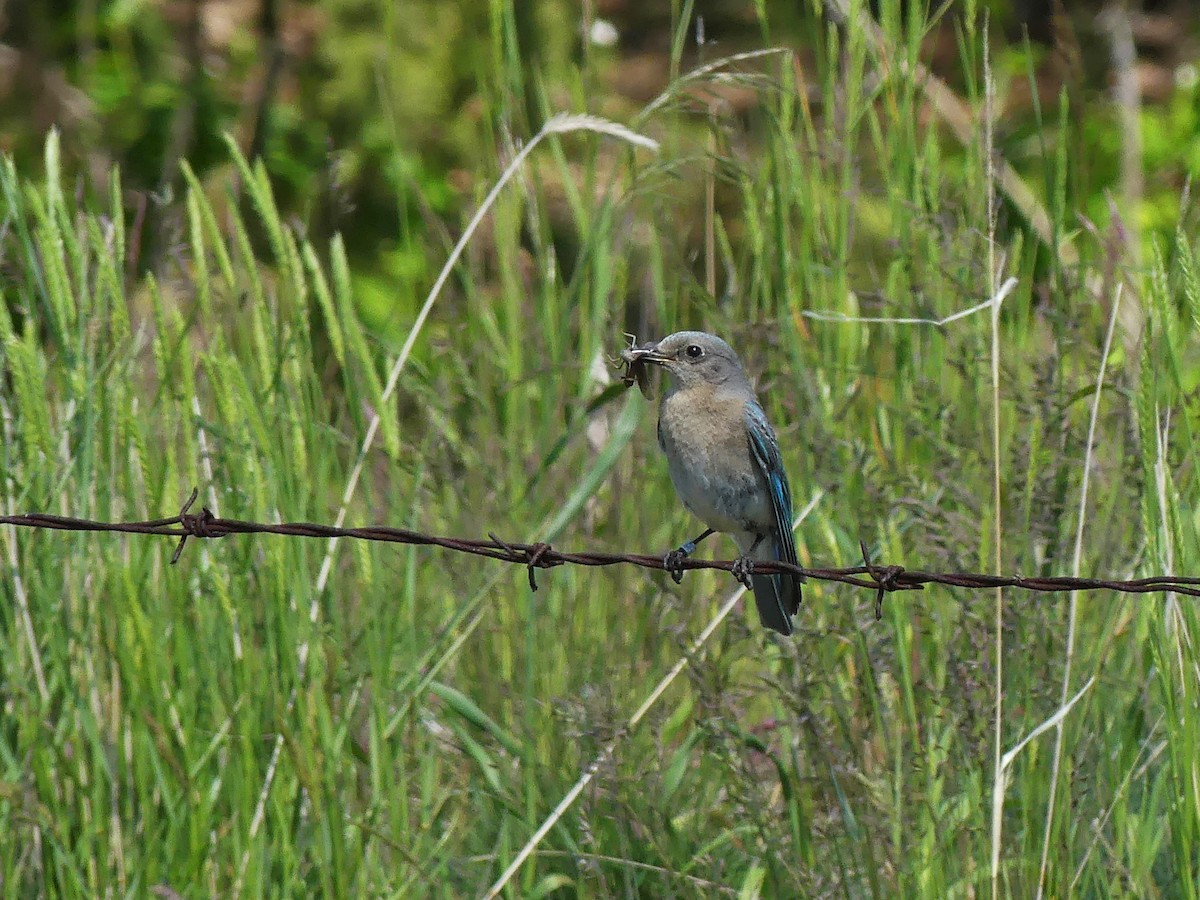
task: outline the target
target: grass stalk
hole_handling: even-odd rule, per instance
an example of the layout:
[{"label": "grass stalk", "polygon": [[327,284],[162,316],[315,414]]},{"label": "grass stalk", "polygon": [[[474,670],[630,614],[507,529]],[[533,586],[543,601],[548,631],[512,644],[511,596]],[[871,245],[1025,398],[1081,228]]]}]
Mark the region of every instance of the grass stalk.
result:
[{"label": "grass stalk", "polygon": [[[990,879],[993,900],[1000,900],[1000,864],[1003,827],[1003,814],[1006,779],[1002,763],[1004,674],[1003,659],[1003,588],[994,591],[993,646],[994,673],[993,776]],[[995,182],[993,134],[994,84],[991,72],[987,20],[985,15],[982,42],[984,93],[982,147],[987,216],[987,271],[994,292],[999,273],[995,256],[997,213]],[[1000,382],[1000,308],[999,304],[993,306],[990,318],[991,330],[991,382],[992,420],[994,565],[997,574],[1003,571]]]},{"label": "grass stalk", "polygon": [[[685,668],[706,644],[746,592],[745,587],[740,586],[732,592],[685,652],[659,681],[625,723],[586,767],[578,779],[520,849],[509,864],[483,896],[483,900],[494,900],[505,888],[550,831],[562,818],[597,774],[612,761],[618,748],[627,736],[634,730]],[[807,518],[821,500],[823,493],[818,491],[793,520],[793,530]]]},{"label": "grass stalk", "polygon": [[[1083,469],[1072,563],[1072,576],[1080,577],[1083,557],[1083,539],[1099,408],[1105,376],[1118,316],[1123,284],[1118,281],[1115,291],[1090,410],[1088,431],[1083,461]],[[1037,891],[1038,900],[1043,896],[1047,871],[1055,811],[1057,807],[1057,789],[1064,747],[1064,729],[1061,719],[1055,726],[1055,739],[1052,757],[1050,786],[1048,795],[1045,828]],[[1060,699],[1060,708],[1067,703],[1074,660],[1079,598],[1077,591],[1072,591],[1069,598],[1067,639],[1065,649],[1063,678]]]}]

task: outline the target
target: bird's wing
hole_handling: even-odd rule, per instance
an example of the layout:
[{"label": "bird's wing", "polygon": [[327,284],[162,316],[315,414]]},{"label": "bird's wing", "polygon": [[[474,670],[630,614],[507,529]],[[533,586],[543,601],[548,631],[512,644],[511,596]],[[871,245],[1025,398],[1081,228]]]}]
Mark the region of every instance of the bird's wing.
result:
[{"label": "bird's wing", "polygon": [[745,407],[745,423],[754,458],[768,483],[777,532],[776,536],[781,560],[798,566],[792,528],[792,503],[790,489],[776,437],[762,408],[756,400],[749,400]]}]

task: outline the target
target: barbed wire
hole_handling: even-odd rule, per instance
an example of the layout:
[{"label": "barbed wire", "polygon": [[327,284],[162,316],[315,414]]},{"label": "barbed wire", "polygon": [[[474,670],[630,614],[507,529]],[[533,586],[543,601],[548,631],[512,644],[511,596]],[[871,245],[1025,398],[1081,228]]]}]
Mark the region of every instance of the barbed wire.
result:
[{"label": "barbed wire", "polygon": [[[170,562],[176,564],[189,538],[215,539],[238,534],[262,534],[314,538],[343,538],[434,547],[526,566],[531,590],[537,591],[536,570],[568,565],[598,567],[624,564],[671,573],[707,569],[733,572],[737,561],[688,558],[668,564],[665,555],[589,551],[575,552],[557,550],[547,543],[506,542],[490,532],[488,540],[447,537],[387,526],[339,527],[304,522],[272,524],[220,518],[204,506],[197,515],[190,512],[199,492],[194,489],[178,515],[161,519],[127,522],[105,522],[39,513],[0,516],[0,525],[67,531],[160,535],[180,538]],[[807,568],[778,561],[754,560],[755,574],[789,573],[818,581],[838,583],[876,590],[876,618],[881,617],[884,594],[902,591],[920,591],[928,584],[980,589],[1003,587],[1042,592],[1085,590],[1109,590],[1131,594],[1172,593],[1200,597],[1200,577],[1162,575],[1130,580],[1115,580],[1063,576],[1043,577],[1006,576],[978,573],[937,573],[872,563],[865,541],[860,543],[863,565],[843,568]]]}]

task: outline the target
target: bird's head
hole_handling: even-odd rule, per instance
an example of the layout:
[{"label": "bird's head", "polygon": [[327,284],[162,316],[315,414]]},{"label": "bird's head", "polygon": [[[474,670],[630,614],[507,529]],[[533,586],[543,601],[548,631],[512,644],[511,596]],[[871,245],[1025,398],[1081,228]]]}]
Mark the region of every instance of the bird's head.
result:
[{"label": "bird's head", "polygon": [[708,333],[696,331],[682,331],[670,335],[657,342],[629,348],[621,353],[632,372],[647,364],[659,366],[672,376],[676,388],[685,388],[701,384],[720,385],[733,378],[746,379],[737,355],[723,339]]}]

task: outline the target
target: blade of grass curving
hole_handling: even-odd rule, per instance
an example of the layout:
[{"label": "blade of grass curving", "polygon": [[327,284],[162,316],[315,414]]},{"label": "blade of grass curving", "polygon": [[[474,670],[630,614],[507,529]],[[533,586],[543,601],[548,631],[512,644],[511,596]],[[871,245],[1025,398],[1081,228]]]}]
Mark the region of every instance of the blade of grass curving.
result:
[{"label": "blade of grass curving", "polygon": [[671,80],[668,88],[653,99],[638,115],[636,120],[639,125],[649,120],[654,113],[680,94],[684,88],[693,83],[718,74],[721,70],[737,63],[779,54],[793,55],[791,49],[786,47],[771,47],[729,55],[693,69],[679,77]]},{"label": "blade of grass curving", "polygon": [[1009,277],[991,299],[939,319],[875,317],[854,317],[835,312],[812,311],[806,310],[801,312],[802,316],[817,321],[837,323],[917,325],[928,325],[941,327],[970,316],[986,309],[998,307],[1019,283],[1017,278]]},{"label": "blade of grass curving", "polygon": [[1018,755],[1028,744],[1050,728],[1059,727],[1069,711],[1095,683],[1096,677],[1092,676],[1085,684],[1069,701],[1063,704],[1053,715],[1042,722],[1023,738],[1012,748],[1003,754],[1001,761],[1001,767],[1002,773],[1006,773]]}]

